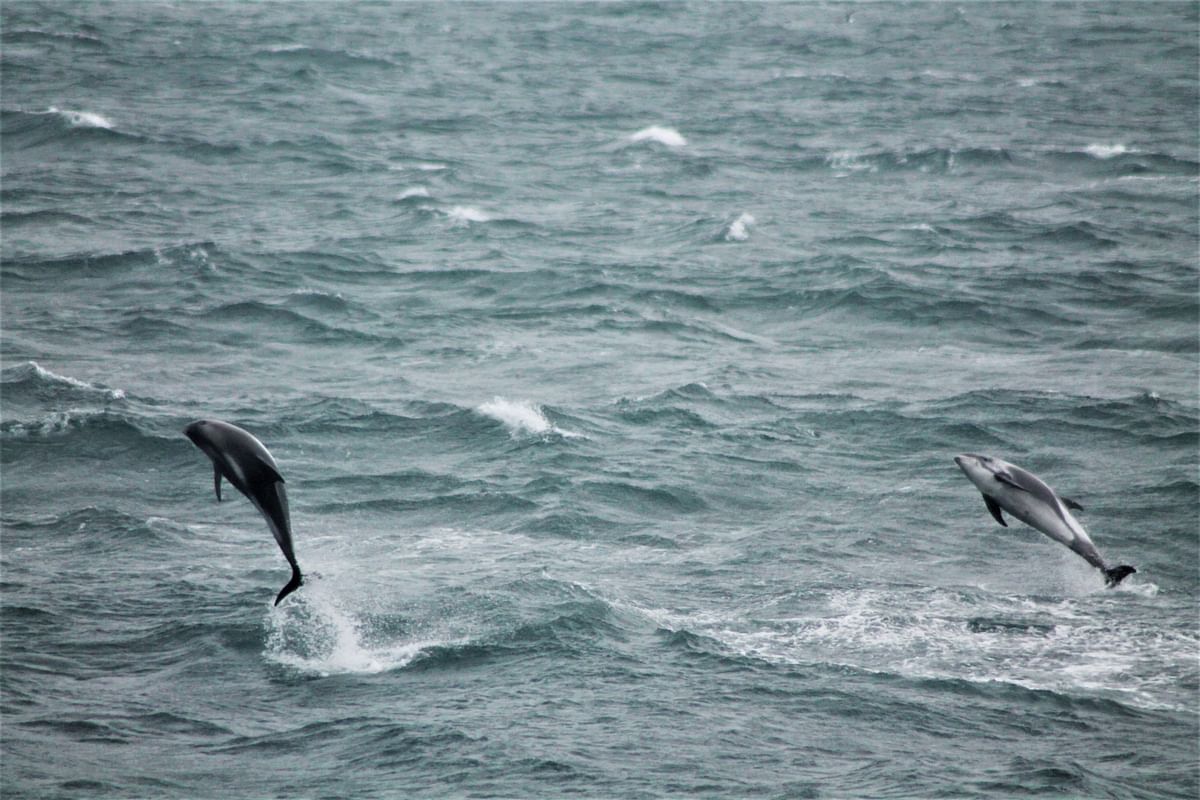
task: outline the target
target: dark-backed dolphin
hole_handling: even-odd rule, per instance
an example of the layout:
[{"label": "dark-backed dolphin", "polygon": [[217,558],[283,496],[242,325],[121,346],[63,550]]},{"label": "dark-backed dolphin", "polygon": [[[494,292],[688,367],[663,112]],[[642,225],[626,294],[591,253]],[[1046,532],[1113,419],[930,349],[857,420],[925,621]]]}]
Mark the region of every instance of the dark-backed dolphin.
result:
[{"label": "dark-backed dolphin", "polygon": [[1136,572],[1135,567],[1124,565],[1109,568],[1082,526],[1071,514],[1069,509],[1082,510],[1082,506],[1072,500],[1059,496],[1042,480],[1028,471],[1001,459],[975,454],[961,454],[954,461],[982,493],[987,508],[997,522],[1007,527],[1002,510],[1069,548],[1103,573],[1109,587],[1115,586],[1129,574]]},{"label": "dark-backed dolphin", "polygon": [[275,605],[302,584],[302,575],[294,554],[285,484],[274,459],[264,445],[254,436],[240,427],[219,420],[200,420],[189,424],[183,433],[212,460],[214,469],[214,487],[218,501],[221,501],[221,481],[223,477],[252,502],[266,520],[275,539],[292,569],[292,578],[277,595]]}]

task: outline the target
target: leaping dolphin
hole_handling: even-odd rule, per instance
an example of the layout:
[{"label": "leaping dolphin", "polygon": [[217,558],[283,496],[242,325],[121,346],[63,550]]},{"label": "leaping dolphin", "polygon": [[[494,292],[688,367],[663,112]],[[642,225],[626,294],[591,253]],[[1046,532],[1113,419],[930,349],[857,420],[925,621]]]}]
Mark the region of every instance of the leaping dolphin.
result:
[{"label": "leaping dolphin", "polygon": [[275,605],[302,584],[302,575],[294,555],[287,499],[284,481],[271,454],[257,438],[240,427],[219,420],[200,420],[189,424],[183,433],[212,460],[214,469],[214,487],[218,501],[221,501],[221,482],[222,476],[251,501],[265,519],[275,539],[292,569],[292,577],[276,596]]},{"label": "leaping dolphin", "polygon": [[1043,481],[1031,473],[1002,459],[973,454],[963,454],[955,457],[955,462],[982,493],[987,508],[998,523],[1007,527],[1002,510],[1071,549],[1104,574],[1107,586],[1112,587],[1137,570],[1128,564],[1109,568],[1085,530],[1071,514],[1069,509],[1082,510],[1082,506],[1072,500],[1059,496]]}]

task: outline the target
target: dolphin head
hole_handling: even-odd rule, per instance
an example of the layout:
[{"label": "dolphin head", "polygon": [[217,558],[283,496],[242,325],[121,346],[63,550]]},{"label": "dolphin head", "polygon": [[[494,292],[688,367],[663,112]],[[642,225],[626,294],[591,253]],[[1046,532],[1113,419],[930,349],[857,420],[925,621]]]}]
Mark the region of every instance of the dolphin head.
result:
[{"label": "dolphin head", "polygon": [[185,435],[201,450],[212,458],[217,459],[217,447],[213,436],[216,431],[207,420],[202,419],[191,423],[184,430]]},{"label": "dolphin head", "polygon": [[995,475],[998,464],[997,460],[988,456],[968,453],[956,456],[954,460],[959,467],[974,484],[980,487],[984,486],[985,481]]},{"label": "dolphin head", "polygon": [[188,438],[195,444],[203,449],[204,445],[208,443],[208,439],[206,435],[207,420],[198,420],[188,425],[183,431]]}]

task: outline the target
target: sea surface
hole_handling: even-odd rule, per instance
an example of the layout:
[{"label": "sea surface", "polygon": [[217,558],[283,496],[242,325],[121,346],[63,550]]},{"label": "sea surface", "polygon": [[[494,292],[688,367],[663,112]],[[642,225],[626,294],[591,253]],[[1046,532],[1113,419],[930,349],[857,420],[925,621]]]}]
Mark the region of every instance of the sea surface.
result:
[{"label": "sea surface", "polygon": [[[1199,5],[1192,3],[983,4],[585,3],[5,3],[0,8],[0,376],[3,534],[0,543],[0,793],[6,798],[667,798],[1196,798],[1200,788]],[[1001,529],[952,460],[960,452],[985,452],[1023,465],[1087,508],[1079,516],[1106,559],[1139,569],[1115,591],[1077,555],[1017,521]],[[274,608],[289,569],[255,508],[229,486],[218,504],[208,459],[181,434],[198,417],[231,420],[264,441],[285,476],[304,587]]]}]

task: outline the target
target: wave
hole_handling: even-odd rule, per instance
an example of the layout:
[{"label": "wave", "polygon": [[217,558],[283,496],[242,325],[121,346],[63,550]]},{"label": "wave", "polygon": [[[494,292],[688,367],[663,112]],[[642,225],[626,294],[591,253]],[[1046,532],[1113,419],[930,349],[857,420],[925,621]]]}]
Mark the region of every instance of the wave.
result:
[{"label": "wave", "polygon": [[[286,330],[300,341],[324,344],[350,343],[380,345],[390,347],[397,345],[399,341],[390,336],[336,324],[299,311],[326,313],[333,311],[345,312],[348,307],[344,300],[340,301],[333,296],[323,294],[294,295],[282,302],[242,301],[221,304],[192,314],[192,318],[227,329],[232,334],[252,327],[257,332],[264,326],[279,332]],[[356,323],[362,321],[355,316]]]},{"label": "wave", "polygon": [[73,140],[91,137],[107,139],[111,141],[140,141],[142,137],[118,129],[113,121],[105,115],[95,111],[72,109],[62,109],[53,106],[43,111],[29,111],[10,109],[0,110],[0,127],[9,145],[14,148],[29,147],[38,147],[49,144],[62,144]]},{"label": "wave", "polygon": [[937,147],[918,150],[890,150],[868,151],[843,150],[806,160],[810,166],[824,166],[844,177],[856,173],[902,172],[909,171],[947,173],[979,168],[994,169],[1009,169],[1017,160],[1012,151],[998,147],[970,147],[956,148]]},{"label": "wave", "polygon": [[37,42],[58,43],[64,43],[94,48],[107,49],[107,45],[99,36],[79,31],[57,31],[34,28],[8,28],[3,31],[2,38],[4,42],[19,43]]},{"label": "wave", "polygon": [[935,401],[921,411],[933,417],[966,420],[994,427],[1015,424],[1038,430],[1052,428],[1090,432],[1100,431],[1164,445],[1172,443],[1182,445],[1200,441],[1200,415],[1195,408],[1180,402],[1164,399],[1151,392],[1119,398],[1101,398],[1052,392],[1039,392],[997,389],[972,391]]},{"label": "wave", "polygon": [[30,281],[41,279],[48,273],[72,275],[89,274],[108,275],[132,271],[150,271],[161,273],[164,267],[174,267],[202,274],[212,273],[217,261],[229,261],[232,257],[208,240],[171,246],[136,249],[115,253],[82,253],[54,258],[28,258],[4,259],[4,277]]},{"label": "wave", "polygon": [[645,486],[627,481],[586,481],[581,486],[584,493],[600,503],[634,516],[663,516],[669,518],[679,514],[691,514],[706,510],[708,506],[702,496],[682,486],[657,485]]},{"label": "wave", "polygon": [[0,383],[8,401],[27,395],[34,395],[41,400],[60,399],[97,399],[109,401],[125,400],[126,394],[122,389],[108,387],[102,384],[95,384],[45,369],[35,361],[28,361],[22,364],[0,370]]},{"label": "wave", "polygon": [[263,47],[256,54],[263,58],[331,68],[360,68],[365,67],[391,69],[399,66],[396,62],[388,58],[344,49],[332,49],[295,43],[280,43]]}]

